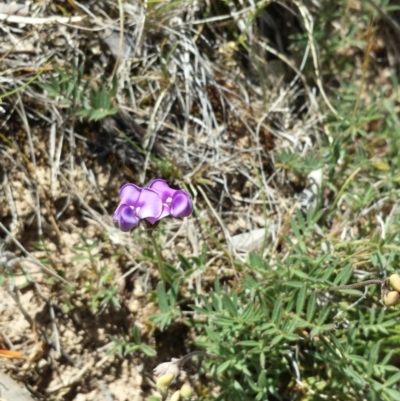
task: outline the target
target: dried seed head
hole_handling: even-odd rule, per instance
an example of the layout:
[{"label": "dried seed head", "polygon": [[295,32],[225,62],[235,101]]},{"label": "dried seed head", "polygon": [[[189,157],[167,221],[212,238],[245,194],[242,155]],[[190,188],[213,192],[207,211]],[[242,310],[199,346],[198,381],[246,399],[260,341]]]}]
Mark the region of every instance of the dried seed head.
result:
[{"label": "dried seed head", "polygon": [[400,275],[398,274],[392,274],[389,279],[389,282],[392,288],[397,291],[400,292]]},{"label": "dried seed head", "polygon": [[189,383],[185,382],[181,388],[180,392],[182,396],[182,397],[186,398],[190,398],[192,394],[192,389]]},{"label": "dried seed head", "polygon": [[156,377],[160,377],[169,373],[170,373],[174,374],[174,378],[179,373],[180,369],[178,365],[179,360],[181,359],[172,358],[170,362],[165,362],[158,365],[153,371],[156,376]]},{"label": "dried seed head", "polygon": [[174,392],[172,396],[171,396],[169,401],[180,401],[181,399],[181,393],[178,389],[178,391]]},{"label": "dried seed head", "polygon": [[385,305],[386,306],[391,306],[395,305],[399,298],[400,294],[396,291],[389,291],[383,295],[383,302]]}]

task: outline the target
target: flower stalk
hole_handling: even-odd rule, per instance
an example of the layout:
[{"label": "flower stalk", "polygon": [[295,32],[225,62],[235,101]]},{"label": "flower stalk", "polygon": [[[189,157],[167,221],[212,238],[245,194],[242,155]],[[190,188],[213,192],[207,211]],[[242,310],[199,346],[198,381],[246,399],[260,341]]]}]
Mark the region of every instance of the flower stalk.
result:
[{"label": "flower stalk", "polygon": [[387,280],[377,279],[370,279],[372,280],[367,280],[362,282],[344,285],[336,286],[332,286],[327,288],[315,290],[315,292],[334,291],[344,290],[349,289],[355,289],[364,287],[370,285],[384,285],[386,281]]},{"label": "flower stalk", "polygon": [[329,288],[315,290],[314,292],[317,293],[328,291],[337,291],[349,289],[355,289],[365,287],[371,285],[381,285],[381,300],[383,304],[387,307],[393,306],[397,303],[400,298],[400,275],[394,272],[389,278],[383,279],[375,279],[367,280],[362,282],[344,285],[327,287]]},{"label": "flower stalk", "polygon": [[165,282],[166,284],[168,278],[164,267],[164,263],[163,263],[161,251],[156,240],[152,231],[147,231],[148,235],[149,238],[152,243],[153,246],[156,254],[158,265],[161,279],[165,285]]}]

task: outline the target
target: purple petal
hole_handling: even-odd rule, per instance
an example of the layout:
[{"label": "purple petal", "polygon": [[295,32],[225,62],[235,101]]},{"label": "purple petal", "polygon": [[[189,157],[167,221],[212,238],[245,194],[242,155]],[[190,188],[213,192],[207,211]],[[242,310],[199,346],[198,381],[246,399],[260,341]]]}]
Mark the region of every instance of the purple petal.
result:
[{"label": "purple petal", "polygon": [[144,188],[141,193],[137,202],[137,206],[140,208],[137,214],[139,218],[143,219],[147,218],[158,219],[162,212],[163,208],[162,201],[159,195],[156,191],[148,188]]},{"label": "purple petal", "polygon": [[171,207],[171,215],[176,218],[181,217],[186,217],[190,215],[193,211],[193,206],[192,201],[190,195],[186,192],[182,190],[177,190],[172,198]]},{"label": "purple petal", "polygon": [[120,195],[121,203],[132,206],[136,206],[136,204],[140,196],[142,189],[134,184],[128,183],[124,185],[123,185],[120,190]]},{"label": "purple petal", "polygon": [[135,210],[131,207],[127,205],[121,205],[121,206],[118,217],[118,223],[121,230],[127,232],[129,231],[139,223],[139,219],[136,215]]},{"label": "purple petal", "polygon": [[166,202],[168,198],[172,198],[176,190],[170,188],[168,184],[164,180],[160,179],[155,179],[150,183],[149,188],[150,188],[154,190],[159,194],[161,198],[163,203],[165,203]]},{"label": "purple petal", "polygon": [[153,224],[157,221],[162,219],[163,218],[168,216],[171,214],[170,211],[170,206],[166,204],[163,204],[163,207],[161,215],[157,218],[152,218],[152,217],[145,219],[147,220],[151,223]]},{"label": "purple petal", "polygon": [[120,203],[114,213],[112,220],[115,221],[119,221],[119,217],[121,212],[122,207],[126,206],[125,205]]}]

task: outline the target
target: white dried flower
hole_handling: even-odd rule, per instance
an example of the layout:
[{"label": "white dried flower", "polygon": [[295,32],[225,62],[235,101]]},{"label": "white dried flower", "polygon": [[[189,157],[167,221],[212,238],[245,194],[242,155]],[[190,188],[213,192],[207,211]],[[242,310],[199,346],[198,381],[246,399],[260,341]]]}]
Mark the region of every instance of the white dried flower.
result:
[{"label": "white dried flower", "polygon": [[159,364],[153,371],[157,378],[158,377],[171,373],[176,377],[180,370],[180,366],[179,365],[180,359],[174,358],[172,358],[170,362],[166,362]]}]

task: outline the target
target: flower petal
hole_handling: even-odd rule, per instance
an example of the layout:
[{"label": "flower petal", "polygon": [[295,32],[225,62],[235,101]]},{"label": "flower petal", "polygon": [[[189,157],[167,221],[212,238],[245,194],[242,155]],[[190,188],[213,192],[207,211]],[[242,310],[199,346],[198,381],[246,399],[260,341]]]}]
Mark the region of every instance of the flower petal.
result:
[{"label": "flower petal", "polygon": [[120,203],[114,213],[112,220],[115,221],[119,221],[119,217],[121,212],[122,207],[126,206],[125,205]]},{"label": "flower petal", "polygon": [[140,196],[142,189],[136,185],[131,183],[126,183],[128,184],[123,185],[120,190],[120,195],[121,203],[132,206],[136,206],[136,204]]},{"label": "flower petal", "polygon": [[193,211],[193,206],[192,202],[191,197],[188,193],[182,190],[177,190],[174,195],[172,199],[171,206],[171,215],[174,217],[186,217],[190,215]]},{"label": "flower petal", "polygon": [[158,219],[162,213],[163,207],[162,201],[158,193],[153,190],[148,188],[144,188],[141,193],[137,202],[137,206],[139,207],[137,214],[139,218],[143,219],[147,218]]},{"label": "flower petal", "polygon": [[139,219],[135,214],[135,210],[131,207],[127,205],[123,204],[121,206],[117,221],[121,230],[127,232],[129,231],[139,223]]},{"label": "flower petal", "polygon": [[168,216],[171,214],[170,211],[170,206],[164,203],[162,206],[163,206],[162,212],[160,216],[158,218],[154,218],[152,217],[146,218],[146,220],[153,224],[157,221],[162,219],[163,218]]},{"label": "flower petal", "polygon": [[166,202],[168,198],[172,198],[176,190],[170,188],[168,184],[164,180],[160,179],[155,179],[149,184],[148,188],[150,188],[154,190],[159,194],[161,198],[163,203],[165,203]]}]

